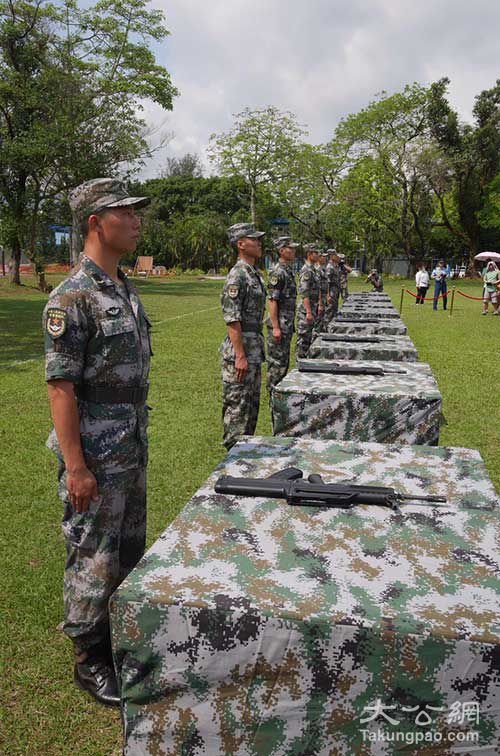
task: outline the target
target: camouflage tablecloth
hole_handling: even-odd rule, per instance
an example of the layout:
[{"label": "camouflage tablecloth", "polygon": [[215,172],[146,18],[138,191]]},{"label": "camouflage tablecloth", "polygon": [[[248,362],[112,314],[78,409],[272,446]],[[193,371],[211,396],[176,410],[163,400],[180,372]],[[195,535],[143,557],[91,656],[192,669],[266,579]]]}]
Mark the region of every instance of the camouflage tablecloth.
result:
[{"label": "camouflage tablecloth", "polygon": [[407,335],[407,328],[402,321],[389,320],[385,321],[380,320],[376,323],[355,323],[345,322],[335,319],[330,322],[327,332],[339,334],[375,335],[379,334],[392,335]]},{"label": "camouflage tablecloth", "polygon": [[347,341],[329,341],[319,336],[312,342],[307,357],[312,358],[362,360],[389,360],[409,362],[416,362],[418,358],[418,353],[413,343],[409,337],[404,335],[399,336],[375,335],[381,341],[373,342],[349,342],[349,336],[357,338],[356,334],[345,334]]},{"label": "camouflage tablecloth", "polygon": [[362,308],[355,307],[351,308],[342,308],[336,317],[336,319],[342,319],[342,317],[351,318],[366,318],[397,319],[401,320],[401,318],[398,311],[392,308]]},{"label": "camouflage tablecloth", "polygon": [[[442,398],[429,365],[422,363],[400,363],[376,361],[358,361],[357,366],[382,366],[386,371],[403,370],[380,376],[374,375],[334,375],[326,373],[308,373],[292,370],[275,388],[272,395],[271,404],[274,434],[283,436],[346,440],[366,442],[421,444],[437,444],[442,420]],[[303,360],[301,362],[319,364],[322,360]],[[341,366],[343,361],[335,361]]]},{"label": "camouflage tablecloth", "polygon": [[[470,751],[459,741],[462,754],[498,755],[500,682],[499,678],[500,628],[498,618],[499,526],[498,501],[478,452],[462,449],[355,444],[279,438],[252,438],[237,444],[117,591],[111,601],[113,644],[122,693],[126,756],[355,756],[359,754],[453,754],[458,739],[475,737]],[[327,480],[391,486],[408,493],[445,495],[448,503],[442,507],[405,503],[399,515],[386,508],[358,506],[351,511],[288,506],[285,501],[216,495],[213,486],[220,474],[266,476],[287,465],[322,474]]]}]

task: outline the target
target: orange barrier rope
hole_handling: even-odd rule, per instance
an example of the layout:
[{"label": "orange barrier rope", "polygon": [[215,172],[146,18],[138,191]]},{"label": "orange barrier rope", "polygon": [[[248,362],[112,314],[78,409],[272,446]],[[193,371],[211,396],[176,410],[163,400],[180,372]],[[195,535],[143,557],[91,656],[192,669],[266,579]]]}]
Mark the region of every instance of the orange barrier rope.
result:
[{"label": "orange barrier rope", "polygon": [[406,292],[415,298],[419,298],[423,301],[430,301],[439,300],[437,299],[448,297],[449,293],[450,292],[448,292],[438,295],[438,297],[431,297],[423,298],[425,297],[420,297],[420,295],[415,294],[409,290],[405,289]]},{"label": "orange barrier rope", "polygon": [[471,300],[478,301],[483,301],[481,302],[489,301],[489,299],[485,299],[484,297],[479,298],[468,295],[459,290],[457,290],[457,293],[466,298]]}]

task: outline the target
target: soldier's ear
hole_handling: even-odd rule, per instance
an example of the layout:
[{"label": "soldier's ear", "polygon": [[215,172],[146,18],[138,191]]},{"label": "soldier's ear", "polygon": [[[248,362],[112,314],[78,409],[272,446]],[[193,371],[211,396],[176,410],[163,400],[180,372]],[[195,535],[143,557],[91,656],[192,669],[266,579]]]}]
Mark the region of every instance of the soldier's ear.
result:
[{"label": "soldier's ear", "polygon": [[97,214],[94,214],[90,215],[87,221],[88,230],[89,232],[96,231],[100,228],[101,221],[99,215]]}]

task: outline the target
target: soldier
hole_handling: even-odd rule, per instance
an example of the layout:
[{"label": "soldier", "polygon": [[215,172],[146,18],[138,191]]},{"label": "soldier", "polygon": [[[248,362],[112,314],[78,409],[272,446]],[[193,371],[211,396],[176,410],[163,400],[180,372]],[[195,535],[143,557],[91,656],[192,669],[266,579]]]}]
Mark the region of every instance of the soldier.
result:
[{"label": "soldier", "polygon": [[223,395],[223,443],[229,451],[241,435],[253,435],[257,422],[260,401],[261,365],[265,358],[262,324],[265,309],[266,291],[264,282],[256,264],[262,253],[262,238],[265,232],[255,231],[254,226],[248,223],[238,223],[228,228],[228,237],[231,245],[238,255],[238,260],[228,274],[221,297],[222,310],[228,333],[220,349],[222,365]]},{"label": "soldier", "polygon": [[320,284],[320,300],[318,308],[318,317],[313,329],[313,335],[316,335],[326,330],[325,314],[327,302],[327,285],[326,266],[328,259],[328,253],[322,250],[319,254],[319,258],[318,262],[315,266],[318,276]]},{"label": "soldier", "polygon": [[314,325],[319,313],[320,291],[320,281],[314,265],[318,262],[318,248],[316,244],[310,244],[303,246],[307,256],[306,261],[301,270],[299,276],[299,292],[301,296],[301,301],[297,309],[298,316],[297,321],[297,335],[296,354],[297,358],[302,358],[306,357],[312,340]]},{"label": "soldier", "polygon": [[345,263],[345,254],[338,254],[339,259],[340,281],[340,293],[342,297],[343,302],[345,302],[349,296],[348,289],[348,274],[352,272],[352,268]]},{"label": "soldier", "polygon": [[120,702],[111,653],[108,607],[108,599],[144,554],[146,522],[147,407],[146,402],[151,350],[150,325],[136,291],[118,267],[121,256],[136,249],[141,223],[135,209],[147,205],[149,198],[128,196],[125,186],[115,179],[105,178],[86,182],[71,193],[70,202],[74,218],[84,239],[83,256],[72,274],[53,291],[44,311],[43,324],[45,333],[46,377],[54,428],[46,443],[59,457],[59,495],[64,504],[63,530],[67,553],[64,581],[65,632],[75,644],[75,683],[103,705],[118,706]]},{"label": "soldier", "polygon": [[327,302],[325,310],[325,325],[327,331],[329,325],[336,316],[338,311],[338,303],[340,291],[340,278],[339,257],[334,249],[330,249],[326,251],[330,254],[330,259],[326,267],[327,289]]},{"label": "soldier", "polygon": [[292,242],[290,237],[282,237],[274,242],[279,254],[278,264],[270,271],[269,280],[269,316],[266,322],[267,326],[267,390],[271,393],[273,387],[282,380],[288,371],[292,336],[295,329],[295,313],[297,290],[293,265],[295,258],[295,250],[299,245]]}]

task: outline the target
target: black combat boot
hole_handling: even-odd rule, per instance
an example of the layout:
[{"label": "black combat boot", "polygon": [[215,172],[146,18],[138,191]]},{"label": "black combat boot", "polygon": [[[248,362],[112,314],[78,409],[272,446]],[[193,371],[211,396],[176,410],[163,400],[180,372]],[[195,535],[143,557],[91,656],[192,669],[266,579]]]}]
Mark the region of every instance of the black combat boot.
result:
[{"label": "black combat boot", "polygon": [[84,661],[76,661],[74,671],[74,679],[77,686],[88,693],[98,702],[107,706],[120,707],[120,698],[115,673],[111,659],[104,653],[102,649],[95,650],[89,650]]}]

